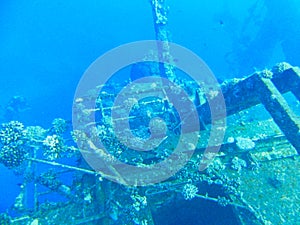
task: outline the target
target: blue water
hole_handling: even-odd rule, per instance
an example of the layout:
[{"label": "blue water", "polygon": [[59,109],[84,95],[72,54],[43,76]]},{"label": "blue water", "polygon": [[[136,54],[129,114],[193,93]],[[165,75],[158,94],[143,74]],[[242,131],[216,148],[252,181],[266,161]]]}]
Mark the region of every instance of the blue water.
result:
[{"label": "blue water", "polygon": [[[151,8],[148,0],[135,0],[127,1],[117,0],[105,1],[53,0],[49,1],[25,0],[12,1],[2,0],[0,4],[0,104],[1,113],[0,122],[7,122],[7,118],[2,113],[13,96],[24,96],[29,108],[17,115],[17,119],[21,121],[26,125],[39,125],[48,128],[54,118],[59,118],[71,119],[71,115],[74,92],[79,81],[84,72],[93,61],[105,52],[122,44],[135,41],[155,39],[155,35]],[[198,54],[208,65],[218,79],[223,80],[229,78],[246,76],[258,70],[271,67],[278,62],[286,61],[295,66],[300,66],[300,46],[298,42],[300,38],[300,3],[296,0],[279,1],[257,0],[242,1],[216,0],[203,0],[169,1],[169,29],[171,33],[171,41],[184,46]],[[0,165],[0,212],[4,212],[7,208],[11,206],[19,190],[20,178],[15,176],[12,171]]]}]

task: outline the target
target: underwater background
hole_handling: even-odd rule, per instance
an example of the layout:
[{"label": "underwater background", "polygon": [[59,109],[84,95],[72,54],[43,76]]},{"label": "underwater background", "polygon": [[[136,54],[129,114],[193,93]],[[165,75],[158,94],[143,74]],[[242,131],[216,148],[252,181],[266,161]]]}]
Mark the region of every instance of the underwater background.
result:
[{"label": "underwater background", "polygon": [[[100,1],[93,0],[85,1],[76,0],[72,1],[47,0],[43,1],[33,0],[20,0],[16,1],[2,0],[0,4],[0,104],[0,122],[2,123],[17,119],[26,125],[37,125],[49,128],[54,118],[62,118],[70,120],[72,115],[72,107],[75,89],[83,73],[94,60],[109,50],[123,44],[141,40],[155,40],[155,33],[151,7],[148,0],[136,0],[124,1],[120,0]],[[285,61],[294,66],[300,66],[300,2],[296,0],[251,0],[247,1],[227,0],[188,0],[184,1],[174,0],[167,1],[170,8],[168,16],[171,41],[186,47],[193,51],[204,60],[219,80],[223,81],[227,79],[244,77],[260,70],[271,67],[277,63]],[[15,176],[13,172],[0,164],[0,212],[5,212],[14,202],[19,190],[20,177]],[[16,99],[21,101],[18,112],[12,115],[7,113],[7,108]]]}]

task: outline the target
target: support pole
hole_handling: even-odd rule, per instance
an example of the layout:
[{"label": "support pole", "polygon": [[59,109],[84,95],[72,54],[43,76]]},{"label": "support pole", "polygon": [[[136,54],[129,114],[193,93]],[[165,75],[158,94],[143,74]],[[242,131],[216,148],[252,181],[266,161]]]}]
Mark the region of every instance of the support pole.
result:
[{"label": "support pole", "polygon": [[291,109],[286,101],[270,79],[262,78],[257,79],[256,86],[259,87],[259,91],[258,95],[262,103],[266,109],[271,115],[274,120],[289,141],[295,148],[300,155],[300,121]]},{"label": "support pole", "polygon": [[[168,27],[167,28],[168,23],[168,19],[167,17],[168,11],[168,7],[166,3],[166,0],[150,0],[150,2],[152,9],[154,22],[154,26],[156,38],[156,40],[160,41],[157,46],[158,48],[158,56],[161,61],[168,62],[172,62],[172,57],[170,54],[170,47],[168,42],[170,41]],[[171,80],[174,80],[175,76],[174,67],[169,64],[161,63],[159,65],[160,75]]]}]

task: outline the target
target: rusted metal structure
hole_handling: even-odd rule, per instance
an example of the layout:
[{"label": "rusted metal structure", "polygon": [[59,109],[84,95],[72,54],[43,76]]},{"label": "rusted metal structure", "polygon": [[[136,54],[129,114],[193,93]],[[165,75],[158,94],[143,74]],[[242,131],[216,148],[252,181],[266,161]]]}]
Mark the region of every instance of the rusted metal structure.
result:
[{"label": "rusted metal structure", "polygon": [[[192,158],[187,165],[172,177],[164,182],[150,186],[140,187],[129,187],[106,180],[105,176],[90,169],[84,162],[80,162],[79,150],[75,146],[67,144],[67,139],[64,135],[67,122],[60,119],[55,120],[52,128],[46,130],[39,127],[32,127],[24,128],[23,136],[11,140],[15,141],[22,140],[22,146],[29,151],[19,165],[11,164],[7,166],[17,171],[19,167],[27,169],[18,172],[24,176],[24,182],[21,187],[20,193],[11,211],[18,212],[18,216],[8,219],[8,215],[2,214],[2,220],[15,224],[59,224],[62,220],[64,224],[160,224],[167,207],[170,211],[177,204],[192,204],[195,211],[208,207],[216,210],[220,207],[224,207],[224,211],[239,224],[295,224],[299,222],[298,214],[299,210],[298,192],[299,182],[299,137],[299,110],[295,104],[299,104],[299,69],[282,63],[275,66],[272,71],[263,71],[242,79],[234,79],[230,81],[226,81],[221,85],[228,110],[228,120],[225,139],[217,156],[209,167],[204,172],[198,169],[200,159],[206,146],[205,138],[209,137],[209,129],[204,129],[200,131],[202,138],[198,144]],[[209,114],[205,102],[198,107],[203,122],[209,128]],[[56,145],[50,150],[47,146],[51,137],[61,141],[61,145]],[[62,161],[66,156],[79,160],[74,166]],[[2,149],[9,143],[3,142],[8,126],[3,126],[1,132],[2,136]],[[183,219],[193,215],[192,211],[187,211],[182,207]],[[158,151],[154,154],[149,154],[146,161],[157,160]],[[50,200],[55,193],[63,197],[61,201]],[[74,178],[71,183],[64,179],[70,175]],[[11,121],[10,125],[15,127],[15,133],[17,125]],[[112,135],[106,132],[101,138]],[[160,101],[156,105],[164,105]],[[123,155],[124,159],[130,155]],[[17,134],[8,133],[12,136]]]},{"label": "rusted metal structure", "polygon": [[[270,70],[261,71],[241,79],[226,80],[220,86],[226,104],[227,120],[225,135],[220,151],[205,171],[199,171],[199,164],[210,136],[211,110],[200,88],[197,89],[192,81],[178,78],[177,82],[182,88],[191,90],[190,95],[195,104],[202,130],[198,131],[201,138],[196,146],[184,150],[180,158],[190,151],[194,151],[191,159],[182,169],[165,181],[147,186],[127,186],[113,182],[103,173],[92,170],[83,159],[75,142],[83,141],[90,146],[93,138],[103,141],[111,154],[126,162],[141,166],[162,160],[172,153],[172,149],[178,141],[177,127],[181,125],[176,114],[167,103],[159,99],[150,99],[143,101],[133,110],[132,118],[138,121],[149,121],[152,115],[168,118],[168,124],[172,134],[165,146],[170,152],[160,149],[147,154],[133,153],[117,141],[112,131],[109,116],[113,101],[124,84],[112,83],[89,92],[85,98],[75,100],[75,109],[81,112],[83,124],[91,112],[98,112],[97,131],[89,139],[80,131],[75,130],[70,132],[70,123],[62,119],[54,119],[52,128],[46,129],[39,127],[24,127],[21,123],[13,121],[3,125],[0,131],[0,162],[24,178],[14,205],[0,216],[0,224],[102,224],[106,225],[123,224],[189,224],[189,219],[198,220],[200,224],[274,224],[299,224],[300,204],[299,198],[300,164],[300,71],[298,67],[293,67],[286,63],[279,63]],[[167,9],[164,1],[151,0],[157,39],[163,41],[169,41],[167,26]],[[175,78],[176,69],[162,64],[145,64],[144,66],[156,66],[163,77]],[[170,58],[168,45],[158,46],[158,56]],[[98,99],[95,109],[86,108],[86,103],[92,95],[97,95]],[[146,123],[133,129],[134,134],[141,135],[147,133]],[[104,153],[97,148],[99,155]],[[149,115],[149,107],[153,112]],[[86,124],[85,129],[91,125]]]}]

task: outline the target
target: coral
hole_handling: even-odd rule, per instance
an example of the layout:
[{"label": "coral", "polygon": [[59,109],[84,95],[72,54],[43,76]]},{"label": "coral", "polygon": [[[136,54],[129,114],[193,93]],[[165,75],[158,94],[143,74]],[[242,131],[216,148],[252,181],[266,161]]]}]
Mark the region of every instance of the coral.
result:
[{"label": "coral", "polygon": [[147,205],[147,200],[146,196],[141,196],[136,193],[134,194],[133,194],[130,196],[134,203],[132,205],[133,207],[136,211],[140,211],[141,208],[145,208]]},{"label": "coral", "polygon": [[292,68],[292,67],[289,63],[283,62],[277,64],[272,68],[272,72],[275,74],[278,74],[283,72],[288,69]]},{"label": "coral", "polygon": [[236,140],[237,142],[236,143],[237,147],[241,150],[248,151],[246,150],[250,150],[254,148],[255,148],[255,142],[254,142],[249,138],[237,137]]},{"label": "coral", "polygon": [[21,146],[13,147],[6,145],[4,146],[3,146],[0,152],[0,162],[5,166],[9,168],[14,168],[20,166],[25,159],[26,154],[26,150]]},{"label": "coral", "polygon": [[195,185],[191,184],[188,184],[184,185],[182,193],[185,200],[190,200],[194,198],[195,197],[196,197],[198,190],[198,189]]},{"label": "coral", "polygon": [[272,79],[273,77],[273,72],[269,70],[265,69],[266,70],[261,70],[263,71],[259,72],[259,76],[263,78]]},{"label": "coral", "polygon": [[51,136],[47,136],[45,140],[43,142],[43,147],[44,151],[43,155],[48,159],[50,160],[54,160],[60,158],[63,152],[65,152],[66,148],[65,150],[64,140],[59,136],[55,134]]},{"label": "coral", "polygon": [[76,143],[80,141],[84,141],[86,137],[86,136],[82,131],[78,130],[75,130],[71,131],[71,136],[74,142],[76,142]]},{"label": "coral", "polygon": [[10,216],[5,213],[1,213],[0,216],[0,224],[3,225],[7,225],[12,224]]},{"label": "coral", "polygon": [[63,133],[67,131],[68,127],[68,122],[66,120],[59,118],[55,118],[57,119],[54,119],[52,123],[53,127],[51,128],[51,132],[52,130],[55,134],[59,134],[58,135]]},{"label": "coral", "polygon": [[41,174],[38,178],[37,180],[39,183],[44,185],[48,187],[53,190],[58,188],[61,184],[61,183],[57,178],[57,176],[55,172],[51,169],[46,172]]},{"label": "coral", "polygon": [[244,168],[248,166],[247,165],[246,161],[244,161],[244,160],[237,157],[234,157],[232,160],[231,168],[238,171],[239,173],[244,166]]},{"label": "coral", "polygon": [[219,205],[224,207],[230,204],[231,203],[229,199],[225,197],[218,196],[217,200],[219,200],[217,202]]},{"label": "coral", "polygon": [[43,128],[39,126],[29,126],[24,130],[24,134],[27,140],[29,141],[36,142],[41,141],[45,138],[46,132],[47,131]]},{"label": "coral", "polygon": [[0,162],[9,168],[12,168],[20,166],[25,159],[26,153],[27,153],[25,149],[24,142],[25,142],[24,135],[24,125],[21,123],[17,121],[12,121],[8,123],[2,124],[2,128],[0,131],[0,144],[1,148],[0,153]]},{"label": "coral", "polygon": [[4,145],[9,145],[9,144],[17,142],[21,140],[24,135],[24,125],[21,123],[17,121],[10,121],[12,122],[2,124],[2,128],[0,131],[0,143]]},{"label": "coral", "polygon": [[208,174],[209,173],[214,171],[218,172],[223,170],[225,169],[225,165],[223,164],[219,158],[215,158],[217,159],[214,159],[213,163],[211,163],[207,169]]}]

